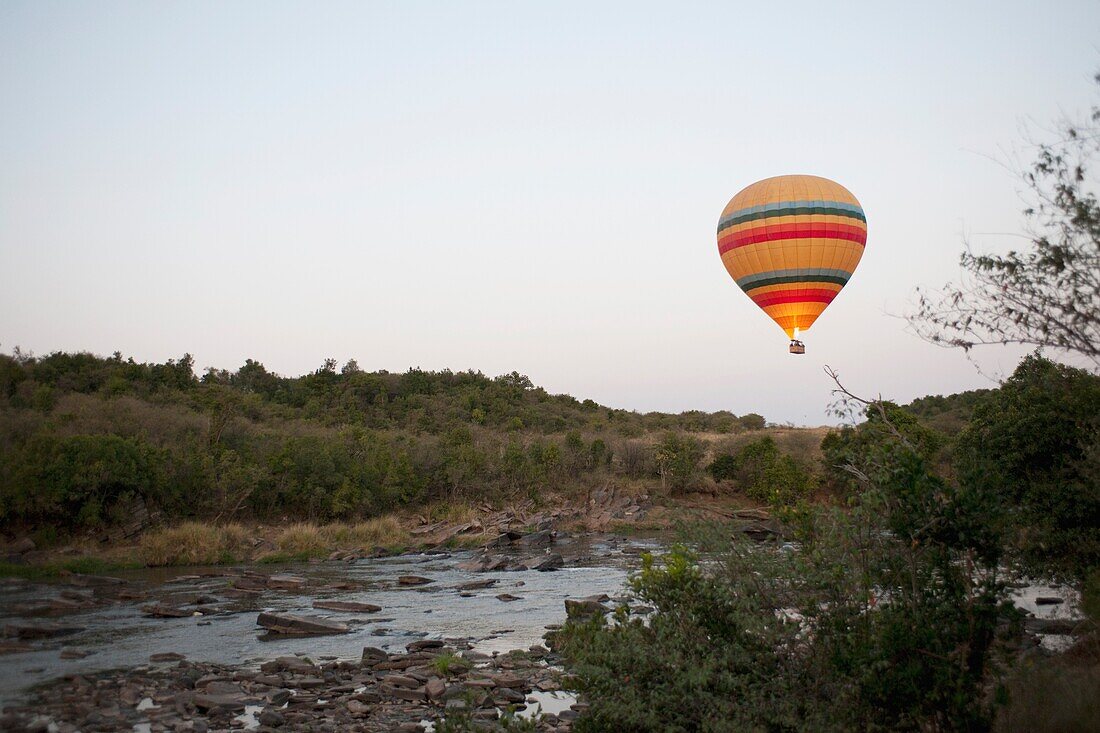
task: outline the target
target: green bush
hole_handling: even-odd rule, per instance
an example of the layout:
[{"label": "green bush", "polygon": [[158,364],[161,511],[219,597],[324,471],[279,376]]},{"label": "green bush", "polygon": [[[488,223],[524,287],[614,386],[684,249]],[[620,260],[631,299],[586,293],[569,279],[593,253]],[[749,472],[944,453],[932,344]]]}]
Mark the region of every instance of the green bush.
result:
[{"label": "green bush", "polygon": [[1013,537],[1013,547],[1038,571],[1063,570],[1080,579],[1092,568],[1100,565],[1100,377],[1038,356],[1027,356],[1000,389],[985,394],[974,408],[971,421],[959,437],[955,455],[960,482],[974,492],[999,496]]},{"label": "green bush", "polygon": [[814,483],[813,477],[790,455],[782,453],[772,437],[765,437],[746,444],[735,455],[725,454],[717,456],[707,469],[714,479],[733,481],[749,498],[778,507],[790,507],[807,498],[813,489]]}]

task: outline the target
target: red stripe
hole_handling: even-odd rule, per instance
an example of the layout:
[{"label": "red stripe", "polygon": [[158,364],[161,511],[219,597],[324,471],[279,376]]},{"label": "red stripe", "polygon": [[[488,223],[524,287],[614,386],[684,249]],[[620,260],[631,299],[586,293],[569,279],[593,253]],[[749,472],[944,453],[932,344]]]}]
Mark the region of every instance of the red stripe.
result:
[{"label": "red stripe", "polygon": [[800,291],[780,291],[776,293],[766,293],[756,297],[750,296],[755,303],[762,308],[774,305],[799,302],[812,302],[831,303],[837,293],[823,290],[802,290]]},{"label": "red stripe", "polygon": [[724,253],[733,249],[759,242],[793,239],[823,238],[850,241],[865,245],[867,233],[863,228],[840,224],[820,225],[786,225],[766,225],[729,233],[718,239],[720,253]]}]

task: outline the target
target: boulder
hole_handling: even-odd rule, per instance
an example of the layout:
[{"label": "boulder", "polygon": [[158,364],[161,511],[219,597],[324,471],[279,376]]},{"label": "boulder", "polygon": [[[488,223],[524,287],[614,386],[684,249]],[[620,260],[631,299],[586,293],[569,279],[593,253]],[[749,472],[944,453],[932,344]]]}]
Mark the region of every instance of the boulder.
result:
[{"label": "boulder", "polygon": [[257,623],[272,633],[287,635],[319,635],[348,633],[350,629],[346,624],[319,617],[277,613],[266,612],[258,614]]}]

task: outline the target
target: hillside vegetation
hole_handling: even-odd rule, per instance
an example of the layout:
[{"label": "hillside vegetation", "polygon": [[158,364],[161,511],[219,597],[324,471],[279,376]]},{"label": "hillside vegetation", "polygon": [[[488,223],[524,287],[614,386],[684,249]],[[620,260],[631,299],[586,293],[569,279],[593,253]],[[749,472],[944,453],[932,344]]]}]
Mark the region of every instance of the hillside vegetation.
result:
[{"label": "hillside vegetation", "polygon": [[[491,379],[478,372],[364,372],[352,361],[340,368],[330,359],[312,374],[282,378],[251,359],[235,372],[211,369],[197,378],[190,355],[153,365],[113,356],[58,352],[37,358],[17,352],[0,358],[0,526],[12,531],[81,531],[113,526],[149,512],[166,520],[255,520],[269,522],[355,520],[436,501],[493,500],[516,496],[540,501],[550,494],[575,494],[611,481],[655,491],[676,491],[710,482],[702,468],[712,455],[734,452],[765,433],[763,416],[697,412],[640,414],[548,392],[516,372]],[[817,456],[821,433],[789,428],[767,428],[766,433],[808,469]]]}]

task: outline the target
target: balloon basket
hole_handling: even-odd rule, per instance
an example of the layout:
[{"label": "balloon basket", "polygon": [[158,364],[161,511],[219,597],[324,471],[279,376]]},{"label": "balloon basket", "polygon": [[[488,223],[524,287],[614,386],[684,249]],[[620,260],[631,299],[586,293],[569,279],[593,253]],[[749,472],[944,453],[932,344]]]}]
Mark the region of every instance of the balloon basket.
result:
[{"label": "balloon basket", "polygon": [[805,345],[801,341],[795,340],[791,340],[789,347],[789,353],[794,354],[805,354]]}]

